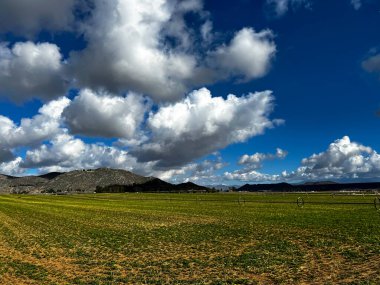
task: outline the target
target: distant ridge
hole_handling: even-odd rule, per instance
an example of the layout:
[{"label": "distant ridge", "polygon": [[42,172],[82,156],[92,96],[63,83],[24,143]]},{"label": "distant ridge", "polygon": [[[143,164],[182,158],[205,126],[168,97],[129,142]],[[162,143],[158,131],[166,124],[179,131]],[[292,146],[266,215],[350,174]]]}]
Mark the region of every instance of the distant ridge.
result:
[{"label": "distant ridge", "polygon": [[64,173],[58,172],[53,172],[37,176],[14,177],[0,174],[0,193],[26,193],[30,194],[47,193],[55,194],[78,193],[109,192],[131,192],[146,191],[153,192],[158,191],[162,192],[167,191],[206,191],[208,188],[191,183],[185,183],[176,185],[166,182],[154,177],[144,177],[122,169],[98,168],[99,169],[76,170]]},{"label": "distant ridge", "polygon": [[95,191],[99,193],[104,192],[110,193],[131,192],[185,192],[202,191],[200,192],[210,191],[210,189],[206,187],[197,185],[191,182],[183,183],[175,185],[161,180],[157,178],[153,178],[141,184],[123,185],[112,185],[104,187],[98,187]]},{"label": "distant ridge", "polygon": [[246,184],[237,189],[239,191],[291,191],[294,189],[294,185],[293,185],[286,183],[277,183],[275,184]]},{"label": "distant ridge", "polygon": [[[53,172],[37,176],[31,176],[17,177],[0,174],[0,193],[14,193],[39,194],[44,193],[59,194],[105,192],[103,193],[122,192],[207,192],[214,190],[210,187],[200,186],[191,182],[181,183],[176,185],[166,182],[155,177],[144,177],[128,171],[120,169],[98,168],[99,169],[76,170],[64,173],[58,172]],[[227,187],[236,191],[259,192],[267,191],[271,192],[332,191],[368,191],[373,190],[380,191],[380,182],[360,183],[339,183],[331,181],[314,181],[301,184],[278,183],[272,184],[246,184],[240,187]]]},{"label": "distant ridge", "polygon": [[58,176],[65,173],[62,172],[51,172],[46,174],[40,175],[37,177],[45,178],[49,180],[51,180]]},{"label": "distant ridge", "polygon": [[303,191],[307,192],[314,191],[340,191],[345,190],[349,191],[374,190],[380,190],[380,182],[375,182],[365,183],[367,182],[359,183],[341,183],[333,182],[327,181],[329,182],[309,182],[307,183],[294,185],[286,183],[268,184],[246,184],[237,189],[237,191],[260,192],[258,191],[287,192],[299,192]]},{"label": "distant ridge", "polygon": [[306,182],[302,184],[304,185],[324,185],[339,184],[339,183],[332,181],[314,181],[310,182]]},{"label": "distant ridge", "polygon": [[175,185],[177,189],[184,190],[207,190],[210,189],[204,186],[200,186],[194,183],[190,182],[185,182],[187,183],[182,183]]}]

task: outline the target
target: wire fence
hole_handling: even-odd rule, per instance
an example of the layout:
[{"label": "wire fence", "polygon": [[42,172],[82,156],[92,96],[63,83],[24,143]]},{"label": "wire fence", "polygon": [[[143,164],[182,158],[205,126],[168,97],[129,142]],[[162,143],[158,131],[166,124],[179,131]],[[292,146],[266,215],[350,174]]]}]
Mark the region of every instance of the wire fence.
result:
[{"label": "wire fence", "polygon": [[261,192],[253,193],[249,192],[217,193],[184,193],[152,192],[118,193],[125,195],[119,196],[115,196],[111,193],[98,194],[89,196],[81,194],[75,195],[76,199],[80,197],[84,199],[116,201],[123,197],[122,200],[135,201],[156,201],[175,202],[182,203],[180,202],[209,203],[235,203],[241,206],[252,204],[284,204],[293,205],[299,208],[304,208],[313,205],[327,205],[370,206],[380,213],[380,195],[376,190],[369,192],[332,192],[328,193],[324,192]]},{"label": "wire fence", "polygon": [[[292,204],[300,208],[306,207],[309,205],[349,205],[354,206],[372,205],[376,211],[380,211],[380,197],[372,194],[354,196],[356,199],[362,196],[365,201],[336,201],[338,195],[325,195],[325,198],[330,197],[331,201],[323,201],[313,200],[313,196],[305,193],[305,196],[298,196],[297,198],[293,197],[289,200],[289,195],[283,200],[280,199],[282,193],[277,193],[277,200],[271,200],[257,199],[253,196],[247,195],[240,195],[238,198],[232,197],[222,199],[207,197],[207,194],[201,194],[194,197],[159,197],[159,195],[151,196],[153,195],[148,196],[142,195],[140,197],[136,196],[126,198],[129,201],[156,201],[179,202],[185,202],[206,203],[210,202],[219,203],[236,203],[241,206],[248,204]],[[270,198],[271,194],[264,196]],[[345,197],[353,197],[352,195],[348,195]],[[345,195],[341,195],[340,199]],[[103,200],[101,197],[99,200]]]}]

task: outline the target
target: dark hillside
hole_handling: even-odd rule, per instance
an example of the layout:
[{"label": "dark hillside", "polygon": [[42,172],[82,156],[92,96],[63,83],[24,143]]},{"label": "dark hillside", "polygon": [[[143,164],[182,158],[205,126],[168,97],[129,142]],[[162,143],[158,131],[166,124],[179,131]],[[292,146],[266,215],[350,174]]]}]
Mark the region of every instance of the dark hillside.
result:
[{"label": "dark hillside", "polygon": [[193,191],[205,191],[210,190],[206,187],[200,186],[190,182],[176,185],[166,182],[157,178],[151,178],[150,176],[150,180],[146,181],[145,183],[129,185],[112,185],[104,187],[97,187],[96,192],[99,193],[113,193],[136,192],[175,192],[186,191],[184,192]]},{"label": "dark hillside", "polygon": [[304,191],[308,192],[313,191],[340,191],[344,190],[349,191],[353,191],[380,190],[380,182],[362,183],[332,183],[314,182],[312,183],[308,183],[293,185],[287,183],[269,184],[246,184],[236,190],[239,191],[246,191],[253,192],[262,191],[285,192],[291,192]]},{"label": "dark hillside", "polygon": [[150,179],[125,170],[102,168],[92,170],[77,170],[65,173],[57,176],[53,179],[47,182],[43,187],[43,192],[55,192],[59,193],[66,192],[92,192],[96,191],[97,187],[106,187],[112,185],[131,185],[144,183]]}]

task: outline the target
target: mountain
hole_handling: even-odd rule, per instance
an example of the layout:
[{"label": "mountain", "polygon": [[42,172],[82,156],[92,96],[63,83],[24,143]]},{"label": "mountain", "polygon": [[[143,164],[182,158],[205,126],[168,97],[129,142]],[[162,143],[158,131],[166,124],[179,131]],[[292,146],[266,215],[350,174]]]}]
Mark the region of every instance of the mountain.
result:
[{"label": "mountain", "polygon": [[19,194],[26,193],[36,194],[41,193],[83,193],[104,192],[108,193],[119,192],[166,192],[189,191],[205,191],[209,189],[190,182],[176,185],[166,182],[154,177],[144,177],[125,170],[104,168],[83,170],[76,170],[64,173],[56,172],[48,173],[43,175],[37,176],[13,177],[0,174],[0,193],[15,193]]},{"label": "mountain", "polygon": [[286,183],[268,184],[246,184],[236,190],[238,191],[242,191],[255,192],[262,191],[285,192],[298,192],[302,191],[306,192],[317,191],[340,191],[344,190],[349,191],[374,190],[380,190],[380,182],[360,183],[339,183],[327,181],[328,182],[316,182],[300,184],[294,185]]},{"label": "mountain", "polygon": [[42,174],[44,175],[40,175],[37,177],[45,178],[49,180],[51,180],[60,175],[64,173],[60,172],[49,172],[51,173]]},{"label": "mountain", "polygon": [[143,183],[138,184],[126,185],[111,185],[104,187],[98,187],[96,190],[97,193],[112,193],[135,192],[178,192],[183,191],[187,192],[198,191],[206,191],[210,190],[206,187],[200,186],[196,184],[190,182],[178,184],[177,185],[169,183],[154,177],[149,177],[147,181]]},{"label": "mountain", "polygon": [[202,186],[200,186],[194,183],[190,182],[185,182],[187,183],[183,183],[175,185],[175,188],[180,191],[205,191],[209,190],[209,188]]},{"label": "mountain", "polygon": [[15,177],[7,175],[1,174],[0,175],[0,180],[4,180],[12,178],[16,178]]},{"label": "mountain", "polygon": [[143,183],[149,180],[151,178],[144,177],[125,170],[118,169],[98,168],[100,169],[88,170],[78,170],[72,171],[58,175],[43,185],[42,192],[48,193],[77,192],[95,192],[98,187],[106,187],[112,185],[130,185]]},{"label": "mountain", "polygon": [[12,176],[0,175],[0,193],[38,193],[40,188],[48,181],[47,179],[36,176],[14,177]]},{"label": "mountain", "polygon": [[39,193],[41,188],[48,182],[48,179],[36,176],[24,176],[26,177],[11,178],[8,184],[11,190],[11,192],[22,193]]},{"label": "mountain", "polygon": [[237,191],[282,191],[286,192],[289,191],[293,191],[294,185],[293,185],[286,183],[277,183],[275,184],[246,184],[237,189]]},{"label": "mountain", "polygon": [[299,185],[324,185],[339,184],[339,183],[332,181],[312,181],[310,182],[306,182],[302,184]]}]

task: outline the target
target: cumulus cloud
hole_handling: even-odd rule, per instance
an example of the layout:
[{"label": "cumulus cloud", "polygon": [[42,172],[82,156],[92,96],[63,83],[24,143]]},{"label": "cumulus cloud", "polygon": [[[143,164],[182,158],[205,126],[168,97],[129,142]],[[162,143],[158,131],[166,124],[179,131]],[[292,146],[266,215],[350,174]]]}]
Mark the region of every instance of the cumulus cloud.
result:
[{"label": "cumulus cloud", "polygon": [[303,7],[307,9],[311,9],[311,0],[266,0],[266,5],[271,9],[274,16],[279,17],[280,17],[286,14],[290,9],[294,10]]},{"label": "cumulus cloud", "polygon": [[59,165],[64,164],[65,161],[70,163],[77,158],[81,156],[85,148],[85,144],[80,139],[76,139],[69,135],[65,134],[59,134],[52,140],[50,146],[43,144],[39,148],[32,150],[27,150],[25,161],[23,161],[22,166],[26,168],[30,167],[33,168],[55,165]]},{"label": "cumulus cloud", "polygon": [[271,60],[275,54],[276,48],[272,40],[273,35],[270,30],[264,30],[257,33],[251,28],[245,28],[236,33],[236,34],[229,45],[220,47],[215,51],[211,53],[210,59],[210,65],[214,67],[220,74],[226,73],[226,76],[242,76],[244,80],[249,80],[253,78],[261,77],[266,74],[269,69]]},{"label": "cumulus cloud", "polygon": [[267,153],[268,154],[260,153],[256,153],[252,155],[249,155],[245,154],[241,156],[238,163],[241,165],[248,165],[252,168],[257,169],[262,167],[262,163],[266,160],[283,159],[288,155],[287,151],[277,148],[275,154]]},{"label": "cumulus cloud", "polygon": [[231,94],[225,99],[221,97],[212,97],[209,90],[204,88],[192,92],[188,97],[181,101],[163,106],[155,113],[150,113],[147,124],[151,132],[151,141],[135,149],[131,153],[137,157],[139,162],[158,161],[159,166],[168,167],[181,165],[225,147],[233,143],[243,142],[252,137],[263,133],[267,128],[271,128],[282,121],[278,120],[271,121],[268,117],[273,109],[273,97],[270,91],[251,93],[245,96],[237,97]]},{"label": "cumulus cloud", "polygon": [[262,173],[254,170],[250,170],[246,171],[236,170],[237,171],[229,172],[224,172],[223,177],[227,180],[241,181],[248,182],[273,182],[278,181],[282,177],[279,175],[274,175]]},{"label": "cumulus cloud", "polygon": [[15,44],[11,49],[4,43],[0,44],[0,96],[6,97],[13,101],[18,102],[31,99],[32,97],[36,97],[44,99],[49,99],[64,95],[66,88],[66,84],[62,74],[62,58],[59,49],[55,44],[45,43],[20,42]]},{"label": "cumulus cloud", "polygon": [[262,173],[256,170],[262,168],[263,161],[270,160],[279,159],[283,159],[287,156],[288,152],[280,148],[276,148],[276,153],[257,153],[250,155],[245,154],[239,158],[238,164],[245,167],[236,170],[232,172],[225,172],[223,175],[224,179],[229,180],[241,181],[250,182],[248,181],[257,182],[271,182],[278,181],[281,177],[281,175],[275,174],[276,175]]},{"label": "cumulus cloud", "polygon": [[115,96],[104,92],[96,93],[88,89],[81,90],[79,94],[63,112],[63,117],[72,134],[79,134],[94,137],[102,137],[132,139],[136,136],[140,126],[144,119],[144,116],[150,106],[146,101],[143,96],[137,94],[131,93],[124,97]]},{"label": "cumulus cloud", "polygon": [[169,169],[161,169],[154,164],[154,168],[153,175],[158,177],[164,180],[170,181],[174,183],[192,182],[202,184],[204,185],[212,183],[222,183],[222,177],[215,172],[225,167],[227,163],[223,161],[219,154],[214,154],[215,157],[211,159],[206,159],[202,161],[198,162],[193,162],[180,167],[176,167]]},{"label": "cumulus cloud", "polygon": [[41,29],[50,30],[68,30],[74,19],[73,11],[76,0],[32,0],[34,1],[26,0],[2,0],[0,3],[0,33],[9,32],[13,32],[21,35],[32,36]]},{"label": "cumulus cloud", "polygon": [[4,162],[0,163],[0,173],[8,175],[20,175],[25,174],[25,169],[24,169],[20,167],[20,163],[22,162],[22,158],[20,157],[18,157],[8,162]]},{"label": "cumulus cloud", "polygon": [[7,162],[8,162],[14,159],[15,158],[13,154],[9,149],[3,148],[0,147],[0,163]]},{"label": "cumulus cloud", "polygon": [[222,177],[216,172],[228,165],[225,161],[224,163],[222,159],[219,155],[215,160],[211,160],[207,159],[195,165],[191,171],[184,177],[182,177],[182,181],[187,182],[191,181],[197,183],[204,185],[212,183],[222,183],[223,181]]},{"label": "cumulus cloud", "polygon": [[60,134],[47,143],[33,149],[28,150],[24,159],[17,159],[7,164],[4,163],[2,169],[0,163],[0,171],[7,166],[7,170],[17,162],[17,167],[15,170],[18,174],[29,168],[34,168],[43,173],[54,171],[68,171],[78,169],[90,169],[102,167],[108,167],[120,169],[125,169],[144,176],[153,176],[174,183],[180,183],[188,181],[203,182],[221,180],[214,173],[226,165],[219,156],[213,160],[206,160],[196,163],[192,163],[178,167],[174,167],[170,169],[163,169],[157,166],[155,162],[139,163],[134,157],[129,155],[127,151],[114,146],[108,146],[101,144],[87,144],[82,140],[67,134]]},{"label": "cumulus cloud", "polygon": [[96,8],[93,12],[93,18],[86,24],[85,36],[88,41],[88,46],[84,51],[73,53],[70,61],[72,70],[80,85],[94,88],[103,87],[115,93],[129,89],[140,93],[149,94],[157,98],[169,99],[185,92],[186,88],[184,81],[190,77],[196,65],[195,58],[183,52],[172,50],[168,47],[163,46],[160,33],[165,24],[171,19],[172,12],[169,3],[165,1],[146,1],[128,0],[106,1],[99,0],[95,2]]},{"label": "cumulus cloud", "polygon": [[[188,26],[185,19],[186,14],[191,13],[195,13],[203,20],[202,18],[207,18],[206,14],[203,10],[203,0],[187,0],[183,1],[164,1],[167,6],[168,10],[170,14],[170,18],[164,23],[161,30],[162,36],[169,37],[175,42],[169,43],[170,42],[164,43],[172,48],[180,49],[189,51],[193,49],[193,44],[196,36],[191,30]],[[202,26],[200,30],[202,37],[204,36],[207,38],[210,34],[212,27],[206,24],[211,21],[206,20],[206,21]]]},{"label": "cumulus cloud", "polygon": [[362,62],[362,66],[365,71],[372,73],[380,73],[380,54],[376,54],[368,58]]},{"label": "cumulus cloud", "polygon": [[[213,50],[203,45],[212,39],[212,22],[208,19],[200,1],[191,0],[181,1],[154,1],[120,0],[110,1],[96,0],[92,16],[87,22],[83,23],[85,37],[89,45],[84,50],[72,53],[69,62],[69,68],[79,86],[93,88],[104,88],[115,93],[122,91],[129,90],[148,95],[157,101],[173,101],[182,97],[190,88],[215,82],[215,81],[227,79],[231,76],[250,79],[262,76],[267,72],[276,49],[272,37],[272,33],[268,30],[257,32],[250,28],[245,28],[238,32],[229,44],[224,44]],[[204,22],[200,27],[190,27],[186,24],[185,15],[190,12],[196,15]],[[216,42],[211,46],[219,46]]]},{"label": "cumulus cloud", "polygon": [[[368,179],[380,177],[380,155],[370,147],[361,144],[356,142],[352,142],[347,135],[342,138],[337,140],[330,144],[327,150],[317,154],[314,154],[309,157],[302,159],[301,164],[295,171],[284,171],[280,174],[267,174],[261,173],[254,169],[248,167],[230,172],[225,172],[223,176],[228,180],[251,182],[291,181],[290,182],[298,181],[339,180]],[[260,160],[260,155],[253,157],[251,161],[254,162]],[[249,158],[243,157],[243,161],[249,161]]]},{"label": "cumulus cloud", "polygon": [[302,160],[302,165],[297,170],[290,173],[285,173],[285,177],[288,179],[318,180],[319,179],[341,179],[364,178],[369,178],[380,177],[380,156],[376,151],[369,147],[355,142],[352,142],[348,136],[344,136],[343,138],[331,143],[326,151],[311,156]]},{"label": "cumulus cloud", "polygon": [[[45,43],[20,42],[9,48],[6,43],[0,44],[0,96],[4,96],[20,103],[33,97],[45,100],[49,100],[64,94],[70,84],[78,88],[104,89],[115,94],[130,91],[150,96],[157,102],[174,101],[182,98],[191,89],[224,80],[234,79],[249,80],[264,76],[268,71],[276,52],[276,47],[271,30],[256,31],[248,26],[236,32],[232,39],[222,39],[214,36],[213,24],[201,0],[162,0],[158,1],[116,0],[109,1],[103,0],[79,1],[75,0],[55,1],[37,0],[32,3],[28,0],[5,0],[0,5],[0,26],[6,31],[18,31],[22,34],[33,34],[40,30],[60,31],[73,27],[73,32],[84,36],[86,43],[84,49],[71,52],[67,60],[63,62],[59,49],[55,44]],[[190,25],[186,19],[189,13],[198,18],[200,24]],[[7,13],[6,17],[2,18],[1,13]],[[76,17],[77,13],[86,15]],[[8,24],[1,25],[1,20]]]},{"label": "cumulus cloud", "polygon": [[13,121],[6,117],[0,115],[0,147],[10,149],[22,146],[30,146],[52,138],[61,131],[60,127],[61,123],[61,116],[63,109],[69,105],[70,100],[64,97],[61,98],[44,105],[39,109],[39,113],[32,118],[23,118],[18,126]]},{"label": "cumulus cloud", "polygon": [[[212,97],[208,89],[200,89],[183,98],[191,88],[229,79],[250,80],[267,74],[277,49],[270,30],[256,31],[248,26],[238,31],[229,39],[216,36],[211,18],[204,9],[202,0],[164,0],[152,1],[130,0],[93,0],[87,1],[67,0],[59,1],[34,0],[5,0],[0,3],[0,34],[6,32],[32,38],[41,31],[59,31],[70,30],[83,36],[87,45],[82,50],[73,52],[64,60],[57,45],[48,43],[19,42],[14,44],[0,43],[0,96],[18,103],[36,98],[51,102],[42,106],[37,114],[31,118],[24,118],[18,123],[0,114],[0,169],[8,169],[11,165],[49,170],[67,170],[76,168],[106,166],[133,169],[141,173],[156,173],[164,177],[172,177],[184,171],[194,177],[210,177],[221,163],[208,161],[194,164],[194,160],[233,143],[243,142],[254,136],[261,134],[281,121],[268,119],[273,107],[273,97],[269,91],[238,97],[230,94],[228,98]],[[118,145],[110,146],[86,143],[73,135],[118,138]],[[74,99],[60,98],[71,87],[83,88]],[[20,146],[28,150],[25,159],[16,157]],[[190,14],[197,19],[197,24],[191,26],[186,18]],[[148,95],[158,104],[153,107]],[[87,6],[85,12],[80,5]]]},{"label": "cumulus cloud", "polygon": [[127,169],[132,170],[135,163],[133,158],[128,156],[127,151],[121,150],[114,147],[102,145],[103,144],[85,144],[82,140],[67,134],[59,134],[47,144],[44,144],[35,149],[28,150],[25,158],[20,167],[29,168],[38,168],[41,172],[56,171],[67,171],[76,169],[106,167]]},{"label": "cumulus cloud", "polygon": [[359,10],[361,8],[362,4],[361,0],[351,0],[351,4],[354,8],[355,10]]},{"label": "cumulus cloud", "polygon": [[[14,160],[13,153],[17,153],[17,147],[27,147],[25,158],[17,164],[23,169],[32,168],[38,169],[42,172],[51,171],[61,171],[79,168],[94,168],[104,166],[128,169],[144,175],[153,175],[181,183],[187,176],[195,181],[218,180],[214,172],[224,166],[221,158],[195,163],[196,159],[208,155],[233,143],[243,142],[282,122],[281,120],[270,120],[269,116],[273,109],[273,97],[270,91],[254,93],[239,97],[230,94],[227,98],[212,97],[210,91],[204,88],[193,92],[186,98],[176,103],[167,103],[153,107],[144,97],[131,93],[123,97],[117,97],[104,92],[96,93],[88,89],[82,90],[73,100],[63,97],[43,105],[35,116],[21,119],[19,124],[4,116],[0,116],[0,162],[9,164]],[[89,136],[114,137],[120,139],[112,147],[99,144],[86,144],[82,139],[75,137],[73,133]]]}]

